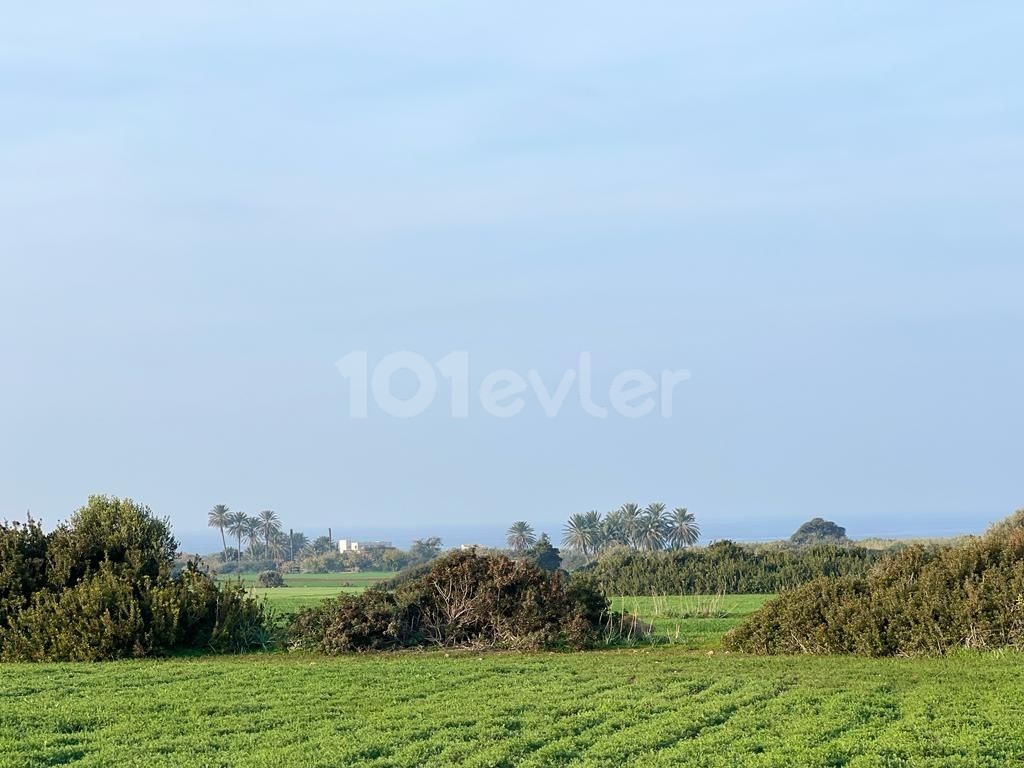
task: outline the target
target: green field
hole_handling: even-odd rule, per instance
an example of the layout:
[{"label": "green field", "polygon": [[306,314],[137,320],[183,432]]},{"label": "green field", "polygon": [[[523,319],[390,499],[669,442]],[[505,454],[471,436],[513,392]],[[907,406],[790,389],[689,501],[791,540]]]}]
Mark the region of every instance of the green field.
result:
[{"label": "green field", "polygon": [[764,604],[772,596],[768,595],[739,595],[707,596],[693,596],[619,597],[612,599],[612,610],[628,613],[651,625],[654,638],[691,649],[713,649],[718,647],[723,635]]},{"label": "green field", "polygon": [[488,654],[417,652],[328,658],[282,654],[90,664],[0,665],[0,766],[262,766],[278,768],[325,766],[737,766],[1009,766],[1024,760],[1024,657],[1012,654],[962,656],[944,659],[761,658],[690,652],[674,646],[580,653]]},{"label": "green field", "polygon": [[344,593],[358,593],[375,584],[394,577],[394,573],[388,572],[364,571],[364,572],[315,574],[288,574],[284,576],[286,587],[266,589],[255,586],[258,574],[227,575],[220,577],[221,581],[240,581],[251,589],[252,593],[267,600],[268,604],[279,614],[293,613],[304,608],[313,606],[325,599]]},{"label": "green field", "polygon": [[[721,653],[721,635],[759,607],[768,595],[617,597],[612,606],[653,625],[653,638],[629,648],[578,653],[534,653],[406,652],[330,658],[287,653],[88,664],[0,665],[0,766],[198,766],[587,766],[1007,766],[1024,762],[1024,656],[1011,653],[917,660],[875,660],[813,657],[759,658]],[[289,587],[256,591],[283,613],[345,591],[361,591],[390,573],[288,575]]]},{"label": "green field", "polygon": [[[328,573],[304,573],[284,574],[284,578],[287,585],[286,589],[292,587],[366,587],[394,577],[395,572],[379,571],[360,571],[356,572]],[[236,580],[248,585],[253,585],[257,582],[259,574],[245,573],[241,574],[227,574],[218,578],[222,581],[229,581]]]}]

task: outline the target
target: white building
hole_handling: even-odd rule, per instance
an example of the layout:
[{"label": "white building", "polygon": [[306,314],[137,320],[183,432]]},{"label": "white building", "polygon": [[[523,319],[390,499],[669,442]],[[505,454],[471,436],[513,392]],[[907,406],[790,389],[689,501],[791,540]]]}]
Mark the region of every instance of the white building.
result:
[{"label": "white building", "polygon": [[391,541],[367,541],[363,542],[347,539],[338,539],[338,549],[339,553],[354,552],[358,552],[377,549],[389,549],[393,547]]}]

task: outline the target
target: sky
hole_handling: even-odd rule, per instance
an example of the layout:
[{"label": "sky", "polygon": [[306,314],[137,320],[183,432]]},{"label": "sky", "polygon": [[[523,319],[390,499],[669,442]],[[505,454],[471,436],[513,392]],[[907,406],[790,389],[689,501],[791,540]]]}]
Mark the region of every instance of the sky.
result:
[{"label": "sky", "polygon": [[[203,526],[215,502],[252,513],[269,508],[297,531],[407,540],[437,533],[449,543],[499,543],[508,524],[523,518],[556,537],[569,513],[658,500],[693,511],[708,538],[781,538],[814,515],[839,521],[853,535],[936,535],[979,530],[1024,504],[1024,355],[1024,101],[1021,3],[642,2],[637,4],[323,3],[195,3],[130,3],[8,7],[0,37],[0,519],[32,514],[52,526],[97,493],[131,496],[169,517],[186,548],[214,548],[220,537]],[[343,376],[335,362],[365,351],[368,373],[395,352],[418,354],[436,378],[436,396],[419,416],[395,418],[370,397],[365,419],[349,411],[359,376]],[[591,416],[579,401],[580,354],[590,357],[595,405],[609,405],[611,382],[624,370],[690,372],[673,391],[672,414]],[[552,393],[568,370],[578,374],[554,418],[529,388],[515,417],[494,417],[478,393],[489,372],[535,373]],[[453,386],[433,365],[455,351],[467,353],[467,418],[452,417]],[[399,400],[425,391],[410,370],[398,370],[389,385]]]}]

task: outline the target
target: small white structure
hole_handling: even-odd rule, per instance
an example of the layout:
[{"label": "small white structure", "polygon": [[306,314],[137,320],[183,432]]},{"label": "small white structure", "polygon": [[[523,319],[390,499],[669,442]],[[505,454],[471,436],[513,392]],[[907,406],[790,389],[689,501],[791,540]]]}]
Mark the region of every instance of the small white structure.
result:
[{"label": "small white structure", "polygon": [[368,550],[389,549],[393,547],[392,542],[388,541],[369,541],[363,542],[347,539],[338,539],[338,549],[339,553],[368,551]]}]

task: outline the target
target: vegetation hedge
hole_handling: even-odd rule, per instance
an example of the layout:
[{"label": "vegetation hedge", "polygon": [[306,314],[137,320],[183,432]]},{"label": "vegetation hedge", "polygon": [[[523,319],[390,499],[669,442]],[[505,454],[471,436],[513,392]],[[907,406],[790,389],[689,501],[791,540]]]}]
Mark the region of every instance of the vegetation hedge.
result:
[{"label": "vegetation hedge", "polygon": [[573,583],[562,573],[551,574],[531,563],[469,551],[449,554],[435,561],[428,571],[399,585],[395,590],[372,589],[358,596],[345,595],[298,613],[290,627],[292,647],[330,653],[416,647],[485,647],[519,649],[564,648],[578,649],[593,646],[601,640],[603,623],[608,619],[608,602],[600,593],[584,584]]},{"label": "vegetation hedge", "polygon": [[761,654],[809,653],[818,654],[855,654],[873,656],[916,655],[941,655],[960,648],[982,649],[1009,648],[1024,650],[1024,511],[1018,513],[983,536],[959,546],[931,548],[915,545],[877,563],[865,577],[819,578],[785,593],[765,606],[725,637],[726,648]]},{"label": "vegetation hedge", "polygon": [[648,552],[620,551],[607,554],[576,572],[585,574],[607,595],[690,594],[767,594],[780,592],[821,576],[864,576],[882,553],[857,547],[829,545],[800,548],[768,548],[756,549],[723,540],[704,548]]},{"label": "vegetation hedge", "polygon": [[173,566],[176,544],[166,520],[155,518],[149,509],[126,499],[95,496],[67,522],[46,535],[36,521],[0,525],[0,660],[68,660],[81,661],[143,656],[183,649],[237,651],[268,644],[272,620],[264,604],[255,600],[239,585],[219,585],[194,562],[175,574]]},{"label": "vegetation hedge", "polygon": [[277,563],[273,560],[242,560],[237,562],[224,562],[216,564],[216,570],[219,575],[226,575],[257,574],[277,569]]}]

